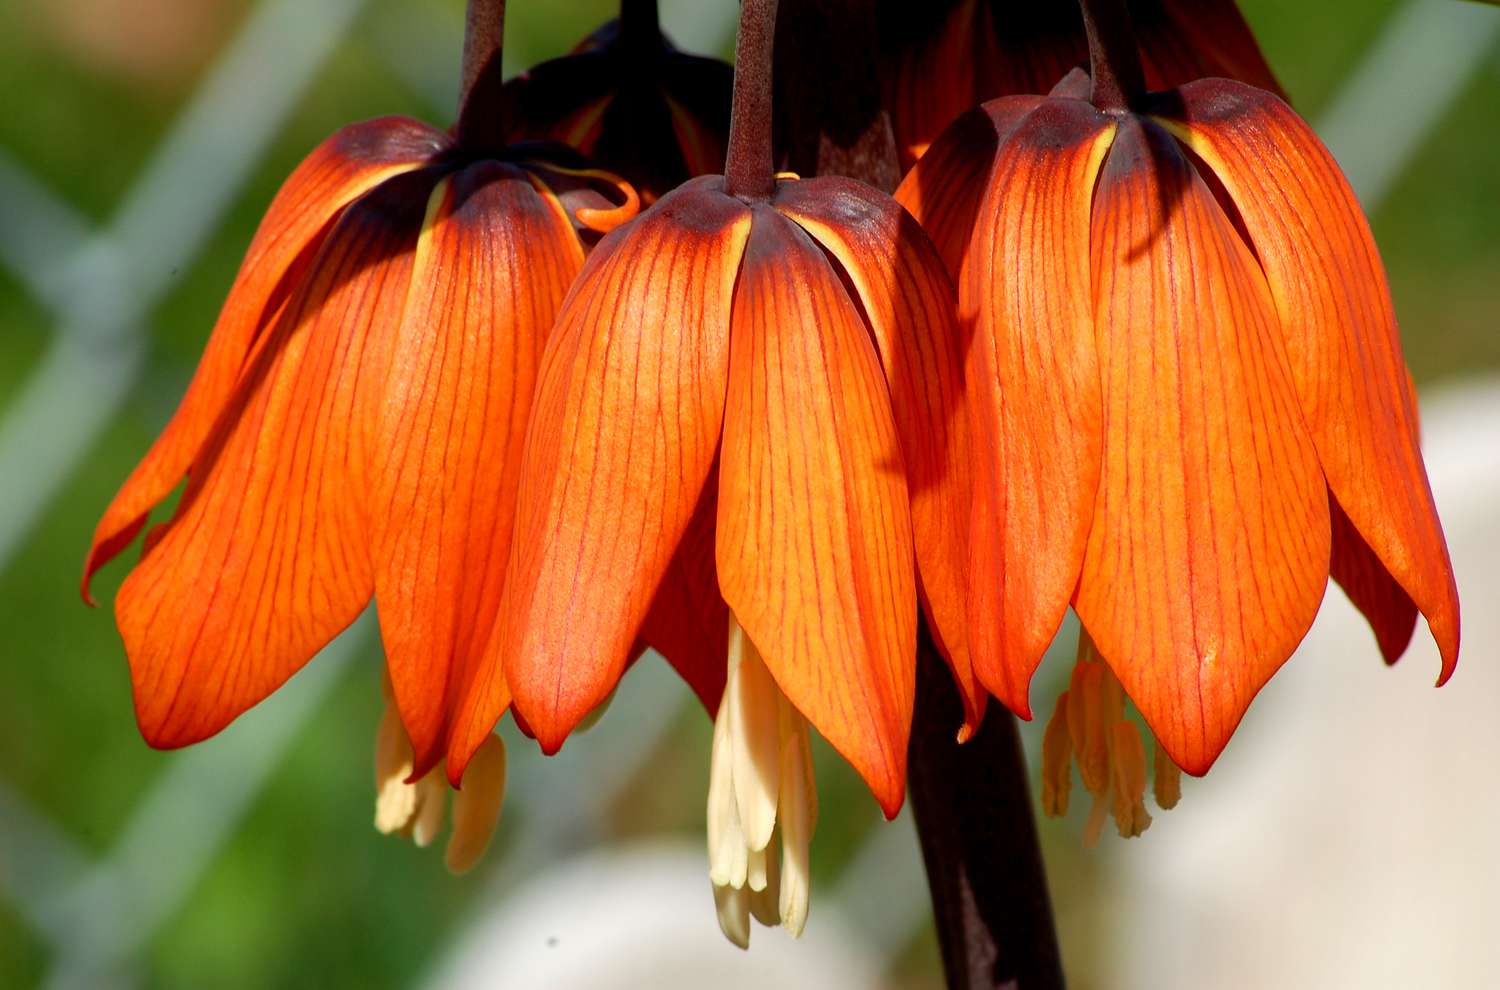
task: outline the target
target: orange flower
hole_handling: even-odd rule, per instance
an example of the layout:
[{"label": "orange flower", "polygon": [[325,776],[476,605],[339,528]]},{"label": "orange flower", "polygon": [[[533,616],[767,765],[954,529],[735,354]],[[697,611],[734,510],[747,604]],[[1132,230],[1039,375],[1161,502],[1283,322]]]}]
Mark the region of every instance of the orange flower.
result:
[{"label": "orange flower", "polygon": [[[1024,4],[986,0],[952,0],[935,5],[885,4],[882,11],[884,89],[904,169],[910,167],[953,120],[979,103],[1002,96],[1046,92],[1073,68],[1088,63],[1088,46],[1077,0],[1043,0]],[[1130,0],[1150,89],[1164,90],[1207,76],[1227,77],[1282,94],[1234,0]]]},{"label": "orange flower", "polygon": [[678,51],[659,30],[655,0],[622,0],[620,18],[601,27],[567,56],[541,63],[506,84],[511,140],[531,139],[561,141],[634,184],[646,205],[689,178],[723,171],[733,71],[726,63]]},{"label": "orange flower", "polygon": [[[611,220],[610,204],[571,168],[504,153],[484,156],[420,121],[389,118],[344,128],[315,150],[285,183],[260,225],[181,407],[103,515],[86,564],[84,582],[137,536],[152,510],[186,477],[186,487],[170,519],[147,536],[145,553],[120,590],[115,610],[130,662],[138,723],[150,745],[175,748],[210,736],[278,687],[376,598],[398,719],[382,737],[382,752],[406,753],[403,779],[419,779],[444,757],[452,707],[478,636],[487,631],[498,606],[525,430],[542,345],[568,285],[583,263],[585,247],[568,216]],[[496,780],[495,757],[486,757],[486,777]]]},{"label": "orange flower", "polygon": [[487,685],[509,684],[515,707],[548,753],[613,689],[640,639],[662,651],[715,711],[724,682],[726,630],[732,621],[746,633],[788,699],[862,773],[888,815],[901,806],[914,674],[918,559],[934,623],[967,675],[962,641],[961,536],[945,525],[964,513],[953,478],[963,465],[950,289],[940,261],[910,217],[889,199],[849,179],[780,180],[771,201],[747,203],[725,193],[720,176],[691,181],[600,242],[564,303],[543,363],[528,440],[502,622],[484,655],[482,671],[464,704],[448,765],[459,768],[510,699]]},{"label": "orange flower", "polygon": [[[975,457],[968,639],[975,673],[1010,708],[1029,717],[1028,685],[1070,602],[1087,630],[1080,661],[1105,661],[1175,764],[1194,775],[1208,771],[1254,696],[1301,640],[1319,607],[1330,571],[1369,618],[1388,662],[1403,652],[1420,609],[1444,657],[1439,684],[1452,674],[1459,646],[1459,602],[1419,450],[1415,401],[1379,256],[1352,191],[1309,127],[1272,94],[1231,81],[1206,79],[1105,113],[1086,100],[1087,83],[1076,76],[1051,97],[1010,97],[989,103],[950,127],[910,174],[897,195],[927,227],[959,281],[961,320],[974,327],[966,374]],[[1091,790],[1141,793],[1144,751],[1111,735],[1123,716],[1098,665],[1059,707],[1048,780],[1065,794],[1068,751],[1077,754]],[[1126,806],[1122,831],[1143,828]]]}]

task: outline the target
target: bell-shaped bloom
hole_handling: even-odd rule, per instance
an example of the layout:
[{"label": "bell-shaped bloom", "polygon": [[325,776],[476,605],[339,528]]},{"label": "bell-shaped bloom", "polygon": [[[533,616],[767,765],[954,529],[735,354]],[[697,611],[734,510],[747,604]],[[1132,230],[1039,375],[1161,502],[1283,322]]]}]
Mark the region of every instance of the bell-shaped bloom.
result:
[{"label": "bell-shaped bloom", "polygon": [[[882,84],[904,168],[915,162],[943,130],[962,113],[986,101],[1004,96],[1047,92],[1075,67],[1088,65],[1088,46],[1078,0],[1038,0],[1022,4],[1003,0],[942,0],[934,4],[890,3],[882,7]],[[1228,77],[1280,94],[1279,87],[1234,0],[1128,0],[1150,89],[1163,90],[1206,77]]]},{"label": "bell-shaped bloom", "polygon": [[595,163],[631,182],[647,205],[691,177],[723,172],[734,70],[724,62],[681,52],[659,31],[653,15],[642,20],[634,15],[607,23],[581,43],[571,54],[538,64],[506,84],[507,118],[513,139],[555,140],[577,149]]},{"label": "bell-shaped bloom", "polygon": [[[408,747],[403,773],[416,781],[443,759],[457,695],[498,607],[531,399],[544,343],[562,300],[586,255],[574,215],[603,226],[633,212],[633,198],[617,209],[570,165],[558,165],[525,146],[483,156],[417,120],[388,118],[344,128],[313,152],[283,185],[256,234],[181,406],[102,516],[86,565],[84,582],[143,531],[149,513],[187,479],[171,517],[148,534],[144,554],[117,594],[116,615],[129,659],[138,725],[152,746],[177,747],[208,737],[277,688],[376,598],[400,733],[387,748]],[[498,784],[483,789],[498,803]]]},{"label": "bell-shaped bloom", "polygon": [[[1388,662],[1405,650],[1420,610],[1443,656],[1440,683],[1452,675],[1459,645],[1459,602],[1420,452],[1415,400],[1379,255],[1355,198],[1331,156],[1304,122],[1276,96],[1229,80],[1203,80],[1151,97],[1147,113],[1101,113],[1071,81],[1051,97],[1012,97],[990,102],[953,125],[910,174],[897,195],[927,227],[958,280],[961,321],[974,327],[965,373],[974,460],[968,643],[976,676],[1014,711],[1029,716],[1028,684],[1071,602],[1091,639],[1084,660],[1103,657],[1176,765],[1193,774],[1207,772],[1258,691],[1302,639],[1320,605],[1330,572],[1369,619]],[[1072,738],[1103,737],[1071,718]]]},{"label": "bell-shaped bloom", "polygon": [[[730,625],[742,630],[779,691],[863,776],[888,815],[902,804],[913,695],[919,592],[977,719],[978,696],[963,644],[964,453],[951,282],[916,221],[886,196],[846,179],[780,180],[770,201],[749,203],[724,193],[722,177],[689,182],[598,244],[565,301],[545,354],[528,437],[510,564],[499,621],[462,710],[448,765],[460,767],[510,699],[548,753],[612,690],[641,641],[660,649],[718,712]],[[745,735],[778,746],[776,703],[754,706],[770,728]],[[770,831],[758,825],[751,848],[764,849]]]}]

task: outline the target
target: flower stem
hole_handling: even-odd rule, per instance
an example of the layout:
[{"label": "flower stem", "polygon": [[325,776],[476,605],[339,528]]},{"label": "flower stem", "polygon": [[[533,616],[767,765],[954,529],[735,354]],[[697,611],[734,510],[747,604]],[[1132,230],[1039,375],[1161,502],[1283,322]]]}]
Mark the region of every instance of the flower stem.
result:
[{"label": "flower stem", "polygon": [[774,0],[744,0],[737,36],[732,110],[725,171],[725,193],[747,200],[767,200],[775,190],[772,144],[772,64],[778,1]]},{"label": "flower stem", "polygon": [[1124,0],[1079,0],[1089,44],[1092,85],[1091,102],[1100,110],[1121,112],[1139,108],[1147,91],[1139,51],[1130,16]]},{"label": "flower stem", "polygon": [[505,0],[468,0],[462,65],[458,119],[455,130],[460,143],[472,148],[498,148],[504,145],[504,124],[501,113],[502,57],[504,34]]},{"label": "flower stem", "polygon": [[805,0],[786,4],[779,19],[775,64],[776,149],[781,166],[806,177],[817,175],[840,175],[861,180],[889,194],[901,179],[900,161],[880,85],[880,28],[883,0]]},{"label": "flower stem", "polygon": [[621,42],[624,48],[633,52],[650,53],[660,46],[660,26],[657,0],[621,0],[618,22]]},{"label": "flower stem", "polygon": [[1049,990],[1065,986],[1031,802],[1027,768],[1014,716],[995,705],[974,737],[960,746],[953,738],[963,712],[951,678],[924,626],[920,636],[917,698],[909,755],[910,796],[927,872],[947,983],[950,990],[987,990],[1004,986],[1024,990]]}]

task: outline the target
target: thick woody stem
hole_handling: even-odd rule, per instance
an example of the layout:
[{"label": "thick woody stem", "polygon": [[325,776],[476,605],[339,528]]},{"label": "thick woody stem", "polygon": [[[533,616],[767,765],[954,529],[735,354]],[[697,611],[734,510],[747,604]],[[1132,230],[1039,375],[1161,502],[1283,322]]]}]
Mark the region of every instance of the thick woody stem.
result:
[{"label": "thick woody stem", "polygon": [[772,63],[778,0],[744,0],[737,37],[733,97],[725,176],[725,193],[749,200],[768,200],[775,188],[772,142]]},{"label": "thick woody stem", "polygon": [[917,699],[909,755],[910,795],[927,872],[946,977],[949,990],[988,990],[1005,987],[1020,990],[1051,990],[1065,986],[1030,796],[1027,768],[1014,715],[993,706],[976,736],[959,746],[954,734],[963,712],[952,679],[924,627],[920,637]]},{"label": "thick woody stem", "polygon": [[504,34],[505,0],[469,0],[467,6],[458,118],[455,130],[460,143],[472,148],[497,148],[504,145],[504,123],[501,117],[502,57]]},{"label": "thick woody stem", "polygon": [[657,0],[621,0],[619,18],[620,39],[625,48],[641,52],[650,52],[659,47],[661,35]]},{"label": "thick woody stem", "polygon": [[1125,111],[1139,108],[1147,91],[1138,46],[1125,0],[1079,0],[1089,44],[1092,82],[1091,102],[1102,111]]}]

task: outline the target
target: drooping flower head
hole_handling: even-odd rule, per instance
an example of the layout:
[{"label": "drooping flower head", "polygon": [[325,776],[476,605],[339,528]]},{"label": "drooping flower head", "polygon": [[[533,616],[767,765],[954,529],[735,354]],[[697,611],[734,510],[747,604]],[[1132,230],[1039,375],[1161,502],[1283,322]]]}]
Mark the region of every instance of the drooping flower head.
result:
[{"label": "drooping flower head", "polygon": [[[454,135],[406,118],[386,118],[344,128],[315,150],[283,184],[252,243],[192,382],[176,414],[108,507],[96,530],[83,583],[142,532],[150,512],[187,478],[172,516],[148,533],[144,554],[119,591],[115,612],[130,663],[137,718],[142,734],[155,747],[177,747],[207,738],[272,692],[376,598],[397,719],[382,730],[382,765],[416,781],[443,759],[454,706],[478,637],[487,631],[498,607],[526,424],[541,350],[566,289],[585,259],[582,224],[606,227],[635,210],[628,188],[620,207],[600,193],[601,180],[564,149],[499,145],[488,126],[485,76],[472,77]],[[503,754],[483,760],[491,793],[503,778]],[[489,807],[481,795],[463,806]]]},{"label": "drooping flower head", "polygon": [[733,70],[722,61],[681,52],[660,32],[656,0],[622,0],[619,18],[600,27],[567,56],[538,64],[506,84],[507,122],[512,139],[559,140],[630,182],[647,205],[687,179],[723,171]]},{"label": "drooping flower head", "polygon": [[[919,4],[890,0],[881,4],[882,81],[904,167],[910,167],[953,120],[979,103],[1004,96],[1047,92],[1074,68],[1088,63],[1088,44],[1077,0],[948,0]],[[1130,0],[1128,5],[1136,27],[1148,87],[1155,92],[1207,77],[1231,78],[1282,95],[1275,78],[1233,0]]]},{"label": "drooping flower head", "polygon": [[1149,95],[1116,48],[1096,57],[1093,86],[1079,73],[1049,96],[996,99],[954,123],[910,174],[897,195],[925,224],[958,280],[961,322],[974,327],[966,380],[974,454],[968,642],[976,677],[1015,711],[1029,716],[1029,680],[1071,602],[1086,632],[1079,665],[1094,664],[1058,710],[1051,769],[1076,755],[1094,792],[1144,788],[1143,750],[1116,731],[1122,716],[1105,676],[1117,677],[1174,764],[1196,775],[1207,772],[1257,692],[1299,643],[1318,609],[1330,571],[1370,620],[1387,661],[1403,652],[1420,610],[1443,655],[1440,683],[1452,674],[1459,646],[1458,604],[1449,560],[1419,451],[1414,397],[1379,256],[1357,202],[1330,154],[1286,103],[1264,90],[1216,78]]},{"label": "drooping flower head", "polygon": [[744,7],[728,175],[693,179],[602,240],[570,290],[542,361],[499,623],[463,706],[448,763],[458,769],[509,702],[548,753],[610,692],[642,642],[656,647],[692,682],[717,718],[709,814],[711,864],[725,932],[743,944],[751,912],[799,931],[806,912],[806,861],[813,816],[807,722],[863,775],[886,814],[894,816],[903,799],[920,596],[967,690],[971,722],[979,704],[963,647],[961,487],[964,449],[951,283],[920,227],[893,200],[851,179],[772,177],[768,73],[775,4],[757,0]]}]

